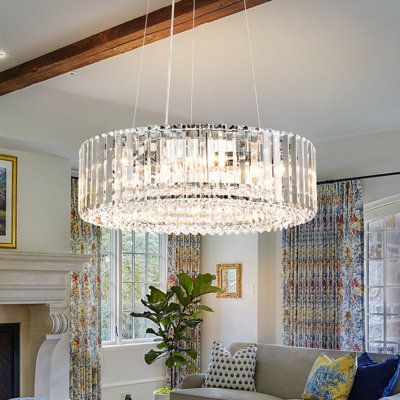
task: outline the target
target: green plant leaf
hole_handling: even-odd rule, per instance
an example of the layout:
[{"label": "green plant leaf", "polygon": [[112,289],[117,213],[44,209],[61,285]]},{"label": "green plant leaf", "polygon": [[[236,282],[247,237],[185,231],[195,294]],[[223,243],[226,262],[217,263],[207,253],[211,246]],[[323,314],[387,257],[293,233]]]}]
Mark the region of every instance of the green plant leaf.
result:
[{"label": "green plant leaf", "polygon": [[166,311],[167,313],[178,312],[181,310],[181,306],[179,304],[175,303],[171,303],[167,306]]},{"label": "green plant leaf", "polygon": [[173,353],[172,357],[173,357],[175,364],[178,366],[186,364],[188,361],[185,356],[184,356],[180,353]]},{"label": "green plant leaf", "polygon": [[211,285],[211,284],[216,278],[216,276],[208,273],[204,273],[206,274],[200,274],[195,278],[194,285],[203,285],[201,284]]},{"label": "green plant leaf", "polygon": [[223,292],[219,287],[215,286],[207,285],[208,284],[203,284],[196,289],[194,288],[192,296],[194,298],[202,296],[206,294],[213,293],[219,293]]},{"label": "green plant leaf", "polygon": [[164,352],[160,351],[156,351],[152,349],[152,350],[145,354],[145,362],[149,365],[153,364]]},{"label": "green plant leaf", "polygon": [[184,273],[180,273],[179,275],[178,273],[178,279],[180,284],[184,289],[188,297],[189,296],[190,296],[192,292],[193,288],[193,280],[188,274]]},{"label": "green plant leaf", "polygon": [[156,304],[161,302],[165,300],[166,296],[166,295],[164,292],[157,288],[153,286],[151,286],[149,287],[150,291],[150,294],[146,296],[150,304]]},{"label": "green plant leaf", "polygon": [[188,349],[187,351],[186,349],[186,352],[191,358],[196,359],[197,359],[198,355],[198,352],[196,350],[192,349]]},{"label": "green plant leaf", "polygon": [[141,303],[147,308],[148,308],[154,312],[157,313],[161,310],[161,307],[159,305],[155,305],[150,303],[147,301],[143,299],[141,299]]},{"label": "green plant leaf", "polygon": [[172,354],[167,358],[165,363],[167,368],[171,368],[175,365],[175,361],[173,356]]},{"label": "green plant leaf", "polygon": [[139,313],[137,312],[133,312],[129,314],[133,317],[140,318],[147,318],[144,314],[144,312]]},{"label": "green plant leaf", "polygon": [[188,318],[195,319],[202,319],[203,315],[204,314],[200,311],[194,310],[196,311],[189,312],[191,313],[186,314]]},{"label": "green plant leaf", "polygon": [[147,328],[146,330],[146,334],[152,334],[158,336],[158,332],[157,332],[152,328]]},{"label": "green plant leaf", "polygon": [[210,312],[214,312],[214,311],[211,307],[204,305],[199,305],[195,307],[198,309],[198,310]]},{"label": "green plant leaf", "polygon": [[142,313],[133,312],[130,314],[132,317],[139,318],[143,318],[148,319],[153,322],[157,324],[158,321],[157,318],[156,314],[146,311]]},{"label": "green plant leaf", "polygon": [[189,319],[185,320],[185,322],[189,327],[194,328],[199,325],[203,322],[203,319],[197,318],[199,319]]},{"label": "green plant leaf", "polygon": [[171,320],[170,316],[167,316],[161,320],[160,323],[163,327],[168,327],[170,325],[171,321]]},{"label": "green plant leaf", "polygon": [[159,342],[156,347],[161,350],[162,349],[167,348],[167,344],[164,342]]},{"label": "green plant leaf", "polygon": [[[215,290],[210,288],[216,288],[210,284],[215,280],[215,275],[213,275],[206,273],[208,274],[199,274],[194,281],[193,285],[192,298],[200,297],[201,296],[205,294],[210,293],[214,291]],[[218,292],[221,289],[217,288]]]},{"label": "green plant leaf", "polygon": [[181,287],[177,286],[173,286],[171,289],[171,290],[176,296],[180,303],[185,305],[185,304],[187,300],[185,295]]}]

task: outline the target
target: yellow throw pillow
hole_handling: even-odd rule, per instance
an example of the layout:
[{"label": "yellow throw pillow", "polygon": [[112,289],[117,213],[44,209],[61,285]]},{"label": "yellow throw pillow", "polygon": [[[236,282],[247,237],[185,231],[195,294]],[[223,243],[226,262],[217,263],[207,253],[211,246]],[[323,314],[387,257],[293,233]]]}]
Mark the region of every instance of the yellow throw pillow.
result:
[{"label": "yellow throw pillow", "polygon": [[349,353],[340,358],[334,360],[327,356],[322,354],[317,358],[309,375],[305,389],[302,398],[308,400],[347,400],[353,385],[355,376],[357,369],[357,357],[355,353]]}]

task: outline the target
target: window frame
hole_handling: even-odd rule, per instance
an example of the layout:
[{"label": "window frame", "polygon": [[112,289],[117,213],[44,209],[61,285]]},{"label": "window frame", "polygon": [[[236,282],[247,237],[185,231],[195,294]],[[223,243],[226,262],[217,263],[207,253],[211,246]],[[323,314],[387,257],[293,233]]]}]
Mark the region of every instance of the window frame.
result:
[{"label": "window frame", "polygon": [[[110,340],[102,341],[102,347],[111,347],[151,343],[157,341],[157,338],[143,338],[123,339],[121,334],[122,330],[123,300],[122,285],[123,281],[122,266],[122,258],[123,254],[122,245],[122,230],[110,230],[110,291],[110,306],[111,310],[110,333]],[[161,289],[165,291],[167,284],[167,235],[160,233],[160,281]],[[145,253],[146,257],[149,255],[146,247]]]},{"label": "window frame", "polygon": [[[387,217],[400,213],[389,210],[385,214],[385,205],[378,207],[384,212],[380,216],[375,215],[368,218],[366,212],[365,225],[365,249],[364,266],[365,294],[364,298],[365,310],[365,341],[367,351],[370,351],[370,344],[381,346],[384,354],[397,354],[400,347],[400,337],[395,341],[388,340],[388,319],[393,316],[400,318],[400,312],[396,313],[388,313],[388,290],[395,288],[400,289],[400,283],[396,285],[388,284],[388,262],[393,261],[400,261],[400,257],[389,257],[387,250],[387,233],[396,232],[400,232],[400,228],[387,229]],[[370,332],[369,325],[370,316],[380,316],[383,320],[383,333],[382,331],[383,340],[370,340],[369,336]],[[371,234],[382,234],[382,258],[370,258],[370,240]],[[381,289],[383,294],[382,301],[383,312],[370,312],[370,289]],[[370,261],[382,261],[382,280],[381,284],[376,284],[370,285]],[[382,229],[370,230],[370,224],[383,219],[383,225]],[[397,351],[388,353],[388,346],[392,345],[397,346]]]}]

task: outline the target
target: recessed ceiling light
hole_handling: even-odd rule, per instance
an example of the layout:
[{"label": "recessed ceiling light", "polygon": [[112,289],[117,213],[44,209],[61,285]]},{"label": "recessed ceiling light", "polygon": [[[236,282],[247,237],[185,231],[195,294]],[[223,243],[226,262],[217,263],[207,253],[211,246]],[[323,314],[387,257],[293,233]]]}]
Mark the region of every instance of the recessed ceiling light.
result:
[{"label": "recessed ceiling light", "polygon": [[0,51],[0,59],[6,58],[7,57],[7,53],[5,51],[1,50]]}]

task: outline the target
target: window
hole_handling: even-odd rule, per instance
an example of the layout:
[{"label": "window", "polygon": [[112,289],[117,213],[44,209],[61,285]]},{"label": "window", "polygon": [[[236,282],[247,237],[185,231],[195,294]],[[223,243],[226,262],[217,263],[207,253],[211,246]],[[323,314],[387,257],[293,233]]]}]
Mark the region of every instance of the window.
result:
[{"label": "window", "polygon": [[366,252],[365,256],[366,268],[366,317],[367,349],[372,352],[387,353],[398,353],[400,349],[400,213],[377,219],[369,220],[366,225]]},{"label": "window", "polygon": [[149,326],[147,321],[143,319],[135,319],[130,315],[132,311],[144,311],[140,300],[145,297],[150,285],[163,289],[166,281],[166,240],[163,235],[148,233],[141,233],[114,231],[102,229],[101,258],[102,300],[102,340],[104,344],[123,344],[136,341],[148,341],[153,339],[145,332]]}]

